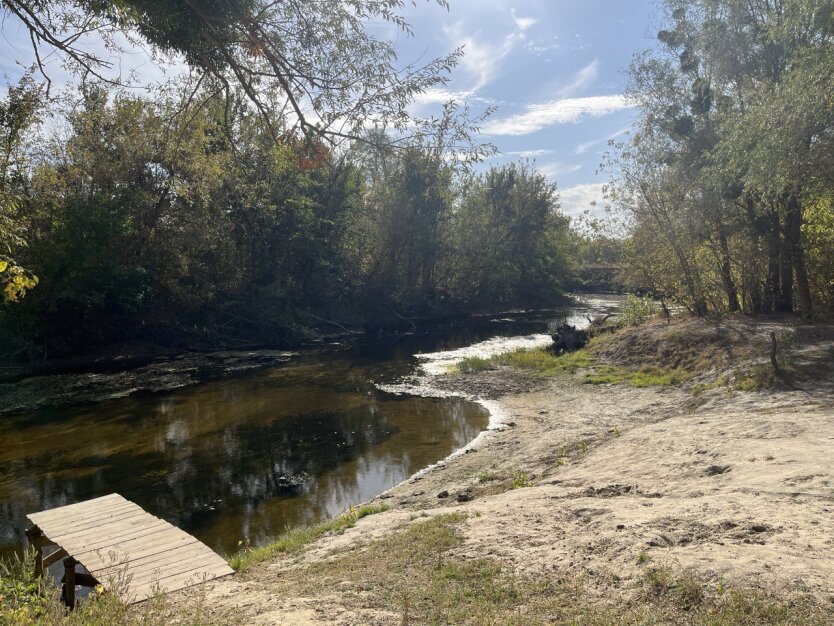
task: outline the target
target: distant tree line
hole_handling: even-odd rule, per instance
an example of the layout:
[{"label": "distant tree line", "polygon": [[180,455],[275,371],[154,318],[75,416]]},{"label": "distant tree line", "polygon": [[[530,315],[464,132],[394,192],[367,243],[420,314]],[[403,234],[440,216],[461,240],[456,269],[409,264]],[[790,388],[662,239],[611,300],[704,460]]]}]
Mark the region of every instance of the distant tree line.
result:
[{"label": "distant tree line", "polygon": [[658,35],[659,49],[636,56],[629,70],[629,93],[639,112],[632,140],[618,148],[606,164],[612,173],[611,199],[625,210],[630,231],[624,243],[627,260],[624,278],[629,285],[683,305],[697,314],[712,312],[798,312],[807,318],[834,314],[834,2],[829,0],[664,0],[665,22]]},{"label": "distant tree line", "polygon": [[571,274],[572,244],[568,218],[559,212],[555,186],[526,163],[505,165],[474,175],[454,148],[459,139],[454,107],[447,107],[435,133],[423,135],[393,149],[383,136],[337,145],[296,133],[276,138],[259,113],[245,104],[245,93],[230,104],[226,94],[192,97],[191,86],[164,90],[152,98],[133,96],[92,83],[65,97],[62,105],[43,101],[43,89],[26,76],[0,103],[2,217],[0,239],[5,252],[2,279],[7,288],[0,310],[1,351],[7,359],[46,358],[97,349],[116,342],[149,341],[185,349],[251,344],[282,345],[304,338],[311,327],[332,323],[377,325],[513,305],[554,302]]}]

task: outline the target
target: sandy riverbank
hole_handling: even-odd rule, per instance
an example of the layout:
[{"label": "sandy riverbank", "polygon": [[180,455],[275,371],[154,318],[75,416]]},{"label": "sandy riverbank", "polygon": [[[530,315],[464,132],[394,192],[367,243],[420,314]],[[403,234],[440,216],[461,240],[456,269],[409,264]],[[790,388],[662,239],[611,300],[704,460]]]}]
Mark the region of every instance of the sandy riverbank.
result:
[{"label": "sandy riverbank", "polygon": [[[445,387],[491,399],[505,413],[506,427],[483,436],[472,450],[417,476],[376,498],[391,509],[365,518],[340,535],[325,536],[298,553],[286,555],[207,586],[203,607],[210,622],[260,624],[422,624],[437,618],[450,623],[478,623],[482,602],[495,602],[495,623],[557,623],[583,611],[614,616],[643,611],[644,623],[694,611],[686,602],[664,609],[664,576],[686,577],[694,601],[733,588],[794,606],[797,619],[809,611],[810,621],[834,619],[834,411],[834,336],[831,328],[786,326],[784,322],[756,323],[745,320],[717,324],[684,320],[629,331],[597,348],[597,359],[626,366],[634,359],[687,369],[692,377],[682,385],[636,388],[627,384],[583,384],[583,370],[545,378],[503,366],[472,374],[447,376],[437,381]],[[763,360],[759,339],[773,328],[791,335],[791,377],[776,388],[743,392],[743,374]],[[496,567],[488,594],[481,588],[477,607],[460,618],[454,608],[471,602],[453,574],[425,577],[426,570],[444,571],[464,567]],[[508,576],[530,589],[519,596],[507,591],[489,598]],[[419,542],[436,542],[440,527],[449,528],[449,539],[421,553]],[[542,609],[542,603],[558,596],[558,606]],[[683,583],[668,582],[667,589],[683,589]],[[175,609],[186,600],[174,597]],[[539,593],[540,584],[555,585]]]}]

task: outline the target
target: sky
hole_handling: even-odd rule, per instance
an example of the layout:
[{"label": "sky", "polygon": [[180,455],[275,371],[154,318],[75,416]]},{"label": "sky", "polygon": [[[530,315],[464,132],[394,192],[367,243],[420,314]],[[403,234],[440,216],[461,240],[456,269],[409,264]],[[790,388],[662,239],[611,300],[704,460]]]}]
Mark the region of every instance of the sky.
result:
[{"label": "sky", "polygon": [[451,97],[467,100],[475,112],[494,105],[498,110],[482,125],[483,139],[494,144],[500,153],[486,164],[501,164],[519,158],[534,158],[537,169],[558,185],[563,212],[575,217],[590,209],[592,216],[603,212],[602,186],[607,177],[597,171],[609,139],[627,139],[634,112],[624,97],[624,70],[635,53],[656,45],[657,6],[655,0],[450,0],[448,11],[430,1],[420,0],[405,13],[415,32],[414,37],[397,37],[397,47],[402,63],[433,57],[463,46],[464,56],[445,89],[426,95],[417,105],[429,110],[435,101]]},{"label": "sky", "polygon": [[[413,113],[427,115],[437,110],[439,103],[450,98],[467,101],[475,114],[493,105],[497,111],[482,125],[482,140],[494,144],[500,152],[481,167],[527,158],[535,161],[535,167],[558,186],[562,211],[574,217],[590,211],[593,216],[603,213],[602,186],[607,178],[597,170],[609,139],[627,139],[634,112],[624,97],[624,70],[635,53],[654,46],[657,17],[656,0],[449,0],[448,10],[433,0],[405,1],[404,15],[415,31],[411,37],[388,24],[372,23],[367,27],[379,38],[393,38],[402,64],[423,63],[463,46],[464,56],[445,87],[422,95],[412,106]],[[25,31],[11,18],[3,20],[0,41],[0,70],[7,81],[15,81],[32,58]],[[140,50],[112,59],[115,71],[124,75],[131,69],[147,80],[158,80],[163,72]],[[49,67],[55,81],[60,84],[68,79],[55,58]]]}]

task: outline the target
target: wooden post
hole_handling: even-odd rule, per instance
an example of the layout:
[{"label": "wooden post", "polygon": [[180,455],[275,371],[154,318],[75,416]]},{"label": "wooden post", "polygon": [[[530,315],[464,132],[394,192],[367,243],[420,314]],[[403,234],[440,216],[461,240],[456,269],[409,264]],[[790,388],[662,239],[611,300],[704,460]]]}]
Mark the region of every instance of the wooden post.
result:
[{"label": "wooden post", "polygon": [[36,576],[43,576],[43,534],[41,530],[38,526],[33,526],[25,531],[29,544],[35,548],[35,557],[34,572]]},{"label": "wooden post", "polygon": [[777,359],[777,342],[775,332],[771,331],[770,334],[770,361],[773,369],[775,373],[779,373],[779,367]]},{"label": "wooden post", "polygon": [[72,609],[75,605],[75,588],[76,584],[75,567],[77,563],[76,559],[70,556],[64,559],[63,562],[65,570],[64,580],[63,597],[65,604]]}]

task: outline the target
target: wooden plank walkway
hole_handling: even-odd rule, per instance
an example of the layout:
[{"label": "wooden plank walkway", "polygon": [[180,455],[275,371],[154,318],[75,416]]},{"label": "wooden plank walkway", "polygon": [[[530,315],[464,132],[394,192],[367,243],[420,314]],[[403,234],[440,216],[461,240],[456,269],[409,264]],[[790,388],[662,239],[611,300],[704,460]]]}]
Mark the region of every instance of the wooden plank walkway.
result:
[{"label": "wooden plank walkway", "polygon": [[[74,605],[75,584],[92,586],[99,583],[129,604],[144,601],[158,593],[168,593],[233,573],[226,561],[197,539],[173,525],[150,514],[134,503],[115,493],[87,501],[27,515],[34,527],[26,533],[38,551],[36,567],[39,572],[63,557],[65,568],[65,602]],[[44,557],[42,548],[51,545],[57,546],[57,551]],[[82,564],[91,576],[75,573],[75,564]]]}]

